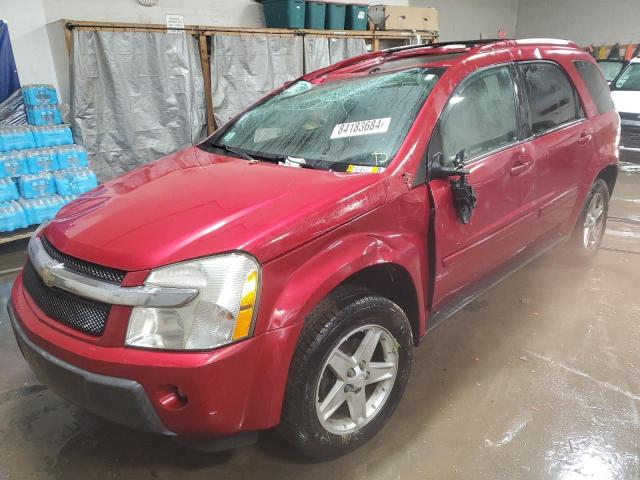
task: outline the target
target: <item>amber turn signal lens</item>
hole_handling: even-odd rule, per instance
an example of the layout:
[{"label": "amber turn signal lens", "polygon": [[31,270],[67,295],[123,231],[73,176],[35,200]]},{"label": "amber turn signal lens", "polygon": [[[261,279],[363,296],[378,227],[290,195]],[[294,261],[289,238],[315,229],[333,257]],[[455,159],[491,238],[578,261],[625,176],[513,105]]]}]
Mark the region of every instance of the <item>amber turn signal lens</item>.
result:
[{"label": "amber turn signal lens", "polygon": [[236,322],[233,333],[233,340],[238,340],[247,337],[250,333],[253,318],[258,286],[258,277],[257,270],[252,270],[247,276],[242,289],[240,306]]}]

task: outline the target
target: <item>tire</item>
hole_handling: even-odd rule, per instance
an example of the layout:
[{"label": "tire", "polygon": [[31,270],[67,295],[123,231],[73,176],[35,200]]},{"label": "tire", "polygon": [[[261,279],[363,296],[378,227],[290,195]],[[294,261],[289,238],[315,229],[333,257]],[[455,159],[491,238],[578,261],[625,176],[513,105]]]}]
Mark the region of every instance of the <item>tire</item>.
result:
[{"label": "tire", "polygon": [[[411,329],[408,319],[400,307],[388,299],[362,288],[347,287],[338,289],[321,302],[307,319],[301,334],[290,368],[279,432],[294,446],[306,456],[319,460],[325,460],[341,456],[363,445],[377,433],[391,416],[400,401],[409,377],[412,362],[413,346]],[[374,351],[367,364],[362,362],[370,352]],[[339,404],[337,410],[330,412]]]},{"label": "tire", "polygon": [[[607,185],[603,179],[597,179],[593,184],[586,198],[584,206],[568,244],[572,258],[583,262],[592,260],[596,254],[601,244],[606,228],[607,219],[610,195]],[[594,208],[599,204],[600,214],[594,218],[594,211],[597,213],[598,208]],[[590,233],[586,233],[588,228],[591,228]]]}]

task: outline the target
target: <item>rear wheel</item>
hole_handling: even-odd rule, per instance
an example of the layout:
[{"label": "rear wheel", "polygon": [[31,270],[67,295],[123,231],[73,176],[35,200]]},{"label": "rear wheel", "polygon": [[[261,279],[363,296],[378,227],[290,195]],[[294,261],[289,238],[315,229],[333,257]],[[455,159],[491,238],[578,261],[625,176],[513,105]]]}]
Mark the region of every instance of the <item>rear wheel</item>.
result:
[{"label": "rear wheel", "polygon": [[592,186],[586,199],[584,208],[572,236],[570,243],[574,256],[581,260],[589,260],[597,253],[603,238],[605,232],[608,212],[609,200],[609,190],[604,180],[598,179]]},{"label": "rear wheel", "polygon": [[333,458],[344,454],[362,445],[379,431],[398,405],[409,377],[413,346],[410,326],[406,316],[396,304],[367,290],[356,288],[347,288],[336,292],[322,302],[308,319],[302,333],[291,365],[280,429],[285,438],[306,455],[319,459]]}]

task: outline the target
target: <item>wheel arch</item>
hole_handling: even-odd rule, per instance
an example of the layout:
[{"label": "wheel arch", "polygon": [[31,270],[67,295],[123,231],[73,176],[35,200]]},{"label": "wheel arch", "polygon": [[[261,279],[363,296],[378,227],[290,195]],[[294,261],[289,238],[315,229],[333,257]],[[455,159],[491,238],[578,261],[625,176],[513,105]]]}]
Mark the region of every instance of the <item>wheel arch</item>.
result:
[{"label": "wheel arch", "polygon": [[333,291],[344,286],[361,286],[396,303],[403,311],[407,317],[411,326],[414,345],[420,337],[420,317],[417,291],[409,273],[404,267],[396,263],[389,262],[368,266],[354,273],[345,279],[332,290]]},{"label": "wheel arch", "polygon": [[425,290],[427,279],[424,270],[425,248],[419,237],[412,239],[408,236],[387,238],[379,235],[369,234],[352,236],[319,251],[304,260],[288,278],[274,303],[266,306],[266,310],[272,312],[271,317],[264,328],[268,330],[284,327],[304,321],[317,305],[333,291],[345,285],[358,285],[369,289],[397,303],[410,320],[414,339],[419,338],[424,329],[423,320],[425,309]]},{"label": "wheel arch", "polygon": [[607,185],[609,192],[610,197],[613,193],[616,182],[617,181],[618,169],[617,165],[608,165],[601,169],[594,180],[603,179]]}]

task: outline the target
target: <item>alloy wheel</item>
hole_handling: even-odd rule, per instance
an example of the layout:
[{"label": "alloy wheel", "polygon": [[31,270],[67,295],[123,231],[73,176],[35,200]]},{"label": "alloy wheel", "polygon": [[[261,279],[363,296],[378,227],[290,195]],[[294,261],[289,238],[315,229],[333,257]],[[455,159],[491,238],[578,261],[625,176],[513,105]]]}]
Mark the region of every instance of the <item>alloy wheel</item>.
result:
[{"label": "alloy wheel", "polygon": [[603,196],[599,191],[592,198],[586,213],[583,231],[583,245],[590,250],[596,248],[601,236],[605,218],[604,214],[605,202]]},{"label": "alloy wheel", "polygon": [[381,411],[391,392],[397,376],[399,357],[395,339],[386,329],[378,325],[367,325],[356,329],[346,334],[328,356],[322,368],[316,389],[316,412],[321,425],[328,431],[335,434],[346,434],[355,432],[365,426]]}]

